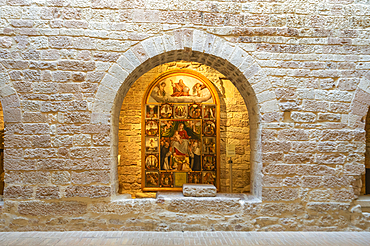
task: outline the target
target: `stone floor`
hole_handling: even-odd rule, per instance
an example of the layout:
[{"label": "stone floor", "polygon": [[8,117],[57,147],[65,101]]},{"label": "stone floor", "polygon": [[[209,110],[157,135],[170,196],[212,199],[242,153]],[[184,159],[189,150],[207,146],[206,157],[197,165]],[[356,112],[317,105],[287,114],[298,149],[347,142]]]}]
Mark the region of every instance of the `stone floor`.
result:
[{"label": "stone floor", "polygon": [[370,245],[370,232],[121,232],[102,232],[104,231],[92,232],[75,231],[73,232],[4,232],[0,233],[0,245],[24,245],[28,246],[35,245],[39,246],[44,245],[66,245],[70,246],[85,245],[281,245],[283,246],[292,245],[296,246],[301,245],[334,245],[338,246],[363,245]]}]

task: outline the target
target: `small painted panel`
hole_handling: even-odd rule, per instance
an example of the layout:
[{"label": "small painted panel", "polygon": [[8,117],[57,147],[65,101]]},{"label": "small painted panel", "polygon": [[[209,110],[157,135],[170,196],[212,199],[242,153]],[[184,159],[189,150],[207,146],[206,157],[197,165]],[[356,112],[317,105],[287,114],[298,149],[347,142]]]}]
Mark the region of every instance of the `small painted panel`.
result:
[{"label": "small painted panel", "polygon": [[207,137],[215,136],[216,134],[216,125],[214,121],[208,120],[204,122],[203,129],[203,135]]},{"label": "small painted panel", "polygon": [[174,187],[182,187],[183,185],[183,184],[187,183],[187,173],[185,172],[177,172],[175,173],[174,174]]},{"label": "small painted panel", "polygon": [[203,176],[202,183],[205,184],[211,184],[215,185],[216,183],[216,173],[214,172],[203,172],[202,175]]},{"label": "small painted panel", "polygon": [[145,160],[145,166],[147,170],[157,170],[159,165],[158,154],[147,154]]},{"label": "small painted panel", "polygon": [[197,119],[201,118],[202,114],[202,108],[200,104],[199,104],[193,103],[195,104],[190,104],[189,107],[189,114],[188,112],[189,118],[195,119]]},{"label": "small painted panel", "polygon": [[203,170],[207,171],[211,171],[215,170],[216,164],[216,159],[214,155],[204,155],[203,158]]},{"label": "small painted panel", "polygon": [[157,105],[146,105],[146,109],[145,116],[147,119],[158,119],[158,112],[159,106]]},{"label": "small painted panel", "polygon": [[188,183],[193,183],[198,184],[202,183],[202,173],[198,172],[191,172],[193,173],[188,173]]},{"label": "small painted panel", "polygon": [[178,104],[174,106],[174,118],[177,119],[186,119],[188,116],[188,109],[187,105],[181,105]]},{"label": "small painted panel", "polygon": [[163,187],[169,187],[167,188],[173,187],[173,173],[169,172],[163,172],[161,173],[160,174],[160,186]]},{"label": "small painted panel", "polygon": [[159,172],[150,171],[146,171],[148,172],[145,172],[145,183],[147,187],[159,187]]},{"label": "small painted panel", "polygon": [[146,137],[145,146],[146,153],[158,153],[159,148],[158,141],[158,137]]},{"label": "small painted panel", "polygon": [[158,136],[159,129],[158,125],[158,121],[156,120],[146,120],[145,130],[146,134],[146,136]]},{"label": "small painted panel", "polygon": [[202,138],[203,142],[203,154],[215,154],[216,152],[216,138],[212,137],[204,137]]},{"label": "small painted panel", "polygon": [[160,106],[160,117],[163,119],[168,119],[172,118],[173,114],[173,106],[171,104],[165,103]]},{"label": "small painted panel", "polygon": [[203,119],[215,119],[216,117],[216,105],[203,105]]}]

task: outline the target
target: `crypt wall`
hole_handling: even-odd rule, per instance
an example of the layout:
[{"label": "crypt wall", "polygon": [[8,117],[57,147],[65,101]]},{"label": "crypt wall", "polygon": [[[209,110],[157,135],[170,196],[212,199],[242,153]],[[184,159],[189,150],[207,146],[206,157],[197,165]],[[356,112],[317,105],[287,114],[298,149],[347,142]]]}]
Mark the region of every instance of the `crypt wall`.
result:
[{"label": "crypt wall", "polygon": [[243,99],[235,86],[225,76],[208,66],[195,62],[189,62],[182,61],[178,62],[167,63],[154,68],[143,75],[132,85],[125,98],[120,112],[119,141],[118,152],[120,156],[120,162],[118,166],[119,183],[120,183],[119,193],[128,193],[138,196],[149,196],[149,194],[141,194],[141,187],[141,105],[144,94],[149,85],[160,73],[174,69],[185,68],[194,70],[207,77],[216,86],[221,102],[221,120],[220,124],[221,140],[221,175],[220,179],[221,187],[220,192],[230,192],[230,179],[228,159],[226,157],[226,144],[235,144],[236,156],[232,158],[233,162],[233,192],[238,193],[251,191],[248,186],[250,183],[250,145],[248,112]]},{"label": "crypt wall", "polygon": [[5,176],[4,167],[4,118],[2,106],[0,101],[0,198],[2,201],[2,198],[4,190],[4,180]]},{"label": "crypt wall", "polygon": [[[1,2],[0,73],[0,92],[6,125],[5,150],[5,179],[4,202],[0,202],[0,229],[5,231],[20,230],[298,230],[354,231],[370,230],[370,217],[356,200],[361,190],[361,178],[365,169],[365,119],[370,104],[369,49],[369,27],[370,5],[368,1],[280,1],[276,2],[256,1],[143,1],[13,1]],[[182,60],[206,64],[226,76],[237,88],[248,109],[250,132],[251,195],[209,199],[162,197],[155,199],[130,199],[118,194],[119,182],[117,157],[119,150],[119,117],[123,102],[132,85],[144,74],[160,64]]]}]

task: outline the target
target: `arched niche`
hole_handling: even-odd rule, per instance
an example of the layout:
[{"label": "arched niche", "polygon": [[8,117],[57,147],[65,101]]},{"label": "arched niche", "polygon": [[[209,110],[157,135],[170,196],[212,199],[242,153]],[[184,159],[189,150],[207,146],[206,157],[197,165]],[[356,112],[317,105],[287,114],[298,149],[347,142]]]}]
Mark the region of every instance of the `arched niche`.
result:
[{"label": "arched niche", "polygon": [[370,194],[370,110],[368,110],[365,120],[366,144],[365,161],[365,174],[362,175],[362,185],[361,194],[363,195],[367,194],[366,195]]},{"label": "arched niche", "polygon": [[[160,82],[162,77],[165,77],[170,74],[187,71],[193,76],[197,74],[203,77],[202,81],[206,81],[210,87],[214,87],[213,95],[219,98],[221,111],[220,129],[221,143],[214,146],[221,147],[221,151],[220,158],[221,168],[218,168],[220,180],[219,192],[248,193],[250,190],[250,173],[251,169],[250,152],[250,131],[248,110],[243,98],[238,90],[228,78],[213,68],[203,64],[195,62],[183,61],[162,64],[145,73],[133,83],[123,102],[120,114],[118,145],[118,153],[120,157],[118,165],[119,193],[130,193],[136,197],[141,196],[148,197],[148,193],[142,194],[140,185],[145,181],[145,177],[140,178],[140,173],[143,174],[143,166],[144,160],[140,159],[140,149],[143,156],[145,152],[144,145],[140,145],[140,136],[144,136],[145,133],[139,130],[145,128],[145,124],[139,125],[139,120],[146,120],[142,118],[147,110],[138,104],[145,103],[145,98],[151,93],[152,89],[157,90],[155,81]],[[231,158],[233,162],[232,167],[232,179],[230,176],[230,158],[226,154],[226,148],[230,143],[236,147],[235,156]],[[170,97],[173,91],[168,79],[167,82],[167,93]],[[177,83],[179,78],[171,79]],[[192,85],[189,85],[190,91],[192,90]],[[158,109],[154,109],[153,113],[157,112]],[[156,120],[160,117],[152,117]],[[201,177],[198,182],[203,180]]]},{"label": "arched niche", "polygon": [[4,179],[5,179],[4,162],[4,117],[3,108],[1,102],[0,103],[0,200],[2,200],[2,196],[4,195],[4,188],[5,184]]},{"label": "arched niche", "polygon": [[199,30],[185,29],[178,29],[142,41],[122,54],[120,58],[110,68],[99,85],[92,107],[92,113],[91,124],[102,124],[110,126],[112,140],[110,144],[111,152],[111,185],[113,194],[118,192],[117,160],[118,152],[118,141],[119,115],[123,100],[134,82],[141,76],[153,68],[161,64],[183,60],[199,62],[214,68],[226,76],[235,86],[240,93],[248,109],[250,126],[251,162],[251,194],[260,199],[262,198],[262,161],[261,138],[262,125],[261,121],[262,115],[272,113],[280,109],[279,108],[272,85],[264,71],[250,54],[236,44],[230,43],[224,39]]}]

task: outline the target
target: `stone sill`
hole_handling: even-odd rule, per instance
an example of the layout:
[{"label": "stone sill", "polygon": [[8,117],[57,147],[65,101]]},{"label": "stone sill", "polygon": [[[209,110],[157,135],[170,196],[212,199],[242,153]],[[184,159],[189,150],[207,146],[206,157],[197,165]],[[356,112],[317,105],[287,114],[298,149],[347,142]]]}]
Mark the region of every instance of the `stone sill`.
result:
[{"label": "stone sill", "polygon": [[181,193],[183,192],[157,192],[156,198],[138,198],[132,199],[130,194],[119,194],[112,198],[112,202],[116,202],[126,200],[138,200],[153,199],[162,200],[183,199],[196,199],[217,200],[224,200],[235,199],[246,202],[247,203],[261,203],[261,200],[254,196],[249,193],[244,194],[240,193],[217,193],[215,197],[186,197]]},{"label": "stone sill", "polygon": [[361,205],[361,207],[369,207],[370,209],[370,195],[361,195],[363,196],[359,196],[358,199],[355,200],[355,203]]},{"label": "stone sill", "polygon": [[361,195],[363,196],[359,196],[358,199],[354,200],[355,204],[359,204],[361,206],[362,212],[370,212],[370,195]]}]

